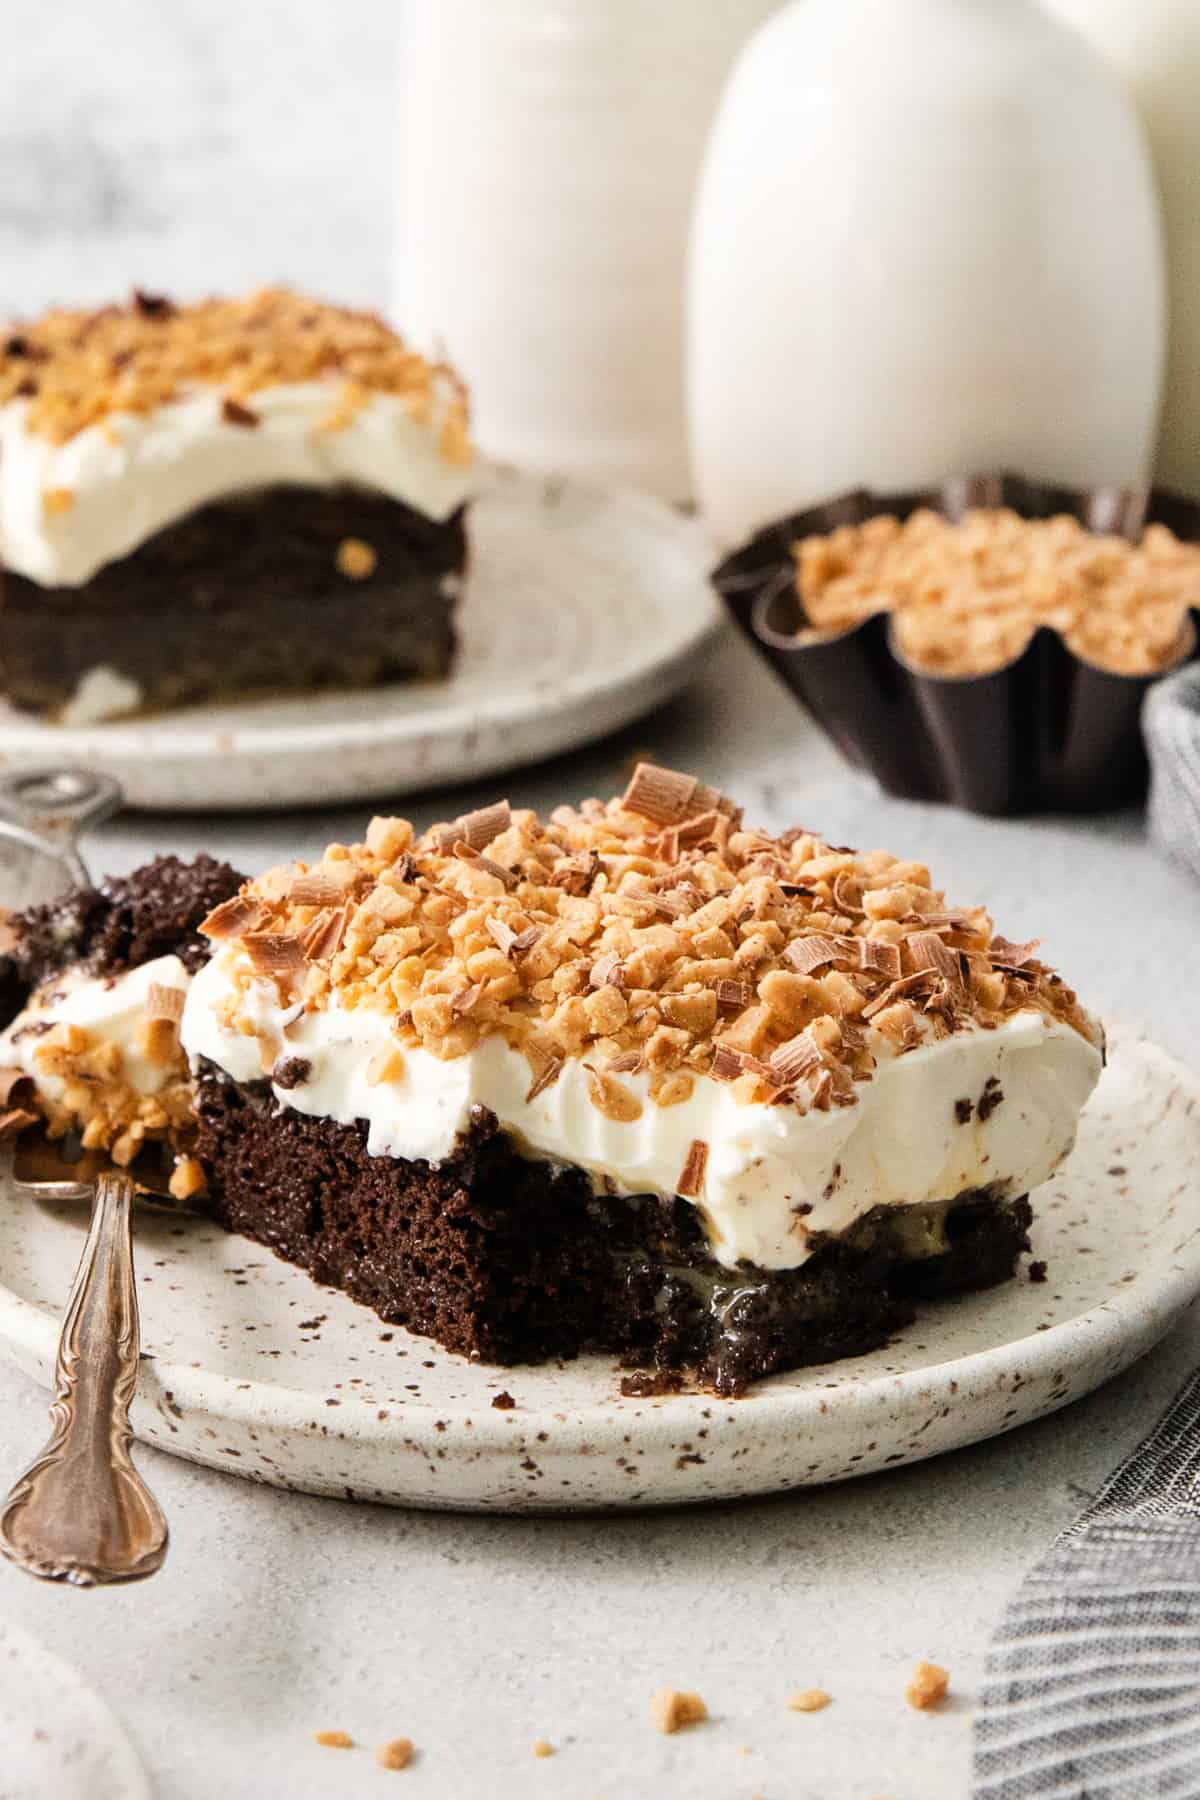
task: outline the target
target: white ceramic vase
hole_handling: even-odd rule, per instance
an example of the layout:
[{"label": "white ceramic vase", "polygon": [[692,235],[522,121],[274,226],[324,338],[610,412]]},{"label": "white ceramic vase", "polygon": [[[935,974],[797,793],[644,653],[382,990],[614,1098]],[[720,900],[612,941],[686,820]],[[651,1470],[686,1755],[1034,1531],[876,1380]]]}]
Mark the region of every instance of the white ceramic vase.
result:
[{"label": "white ceramic vase", "polygon": [[1077,484],[1142,479],[1149,471],[1158,413],[1163,345],[1163,271],[1158,210],[1144,133],[1120,81],[1080,37],[1028,0],[796,0],[763,25],[741,55],[723,97],[699,187],[691,244],[688,390],[695,489],[718,540],[733,543],[773,517],[856,485],[903,489],[966,472],[1006,469]]},{"label": "white ceramic vase", "polygon": [[1161,483],[1200,499],[1200,3],[1196,0],[1047,0],[1055,12],[1078,27],[1106,54],[1131,87],[1150,140],[1161,196],[1166,237],[1168,278],[1168,322],[1166,376],[1156,472]]},{"label": "white ceramic vase", "polygon": [[402,49],[399,235],[394,314],[419,343],[440,341],[471,384],[475,433],[485,451],[523,465],[641,485],[677,499],[689,490],[683,394],[683,302],[688,222],[697,170],[724,76],[739,46],[778,0],[408,0]]}]

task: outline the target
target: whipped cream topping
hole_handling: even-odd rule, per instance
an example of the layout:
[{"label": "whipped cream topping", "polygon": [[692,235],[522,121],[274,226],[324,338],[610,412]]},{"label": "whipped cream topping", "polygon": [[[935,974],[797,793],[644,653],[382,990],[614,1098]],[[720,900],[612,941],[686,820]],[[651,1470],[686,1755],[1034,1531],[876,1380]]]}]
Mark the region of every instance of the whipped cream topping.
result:
[{"label": "whipped cream topping", "polygon": [[647,1076],[622,1075],[622,1086],[641,1103],[637,1119],[614,1120],[594,1104],[585,1060],[568,1060],[553,1083],[530,1099],[530,1063],[495,1033],[464,1054],[443,1060],[420,1046],[398,1045],[387,1013],[363,1003],[349,1010],[336,1001],[311,1012],[282,1002],[273,981],[253,981],[244,993],[235,979],[238,948],[226,945],[194,979],[184,1011],[180,1040],[193,1065],[205,1057],[239,1083],[258,1081],[275,1058],[301,1058],[310,1065],[304,1080],[273,1092],[279,1106],[342,1123],[366,1121],[370,1154],[436,1162],[451,1157],[477,1106],[490,1109],[524,1154],[581,1167],[602,1190],[673,1195],[693,1140],[709,1146],[703,1185],[694,1202],[703,1212],[714,1257],[728,1268],[745,1261],[770,1270],[796,1267],[807,1259],[813,1234],[843,1231],[873,1207],[944,1200],[973,1187],[996,1185],[1014,1197],[1045,1180],[1072,1147],[1078,1116],[1101,1071],[1101,1053],[1078,1032],[1038,1011],[1017,1012],[991,1031],[973,1026],[900,1054],[882,1033],[869,1034],[878,1065],[872,1080],[858,1084],[856,1104],[824,1111],[746,1103],[725,1082],[698,1076],[686,1101],[664,1107],[649,1096]]},{"label": "whipped cream topping", "polygon": [[46,984],[0,1035],[0,1065],[19,1068],[52,1100],[62,1100],[66,1081],[40,1067],[35,1056],[47,1030],[68,1023],[86,1029],[93,1038],[115,1044],[121,1052],[125,1080],[141,1095],[154,1095],[179,1078],[177,1070],[146,1058],[139,1033],[151,985],[187,992],[191,978],[181,959],[171,955],[157,958],[118,976],[100,977],[70,969]]},{"label": "whipped cream topping", "polygon": [[342,382],[318,381],[277,385],[254,392],[245,403],[258,420],[257,425],[238,424],[225,416],[221,389],[201,385],[146,414],[115,412],[59,443],[27,427],[28,400],[15,400],[0,408],[0,564],[44,586],[76,586],[88,582],[101,567],[133,552],[157,532],[211,501],[275,484],[327,487],[349,482],[380,492],[441,522],[467,499],[473,479],[469,464],[450,460],[440,448],[438,407],[426,423],[413,417],[408,396],[375,390],[333,430],[324,424],[341,405]]}]

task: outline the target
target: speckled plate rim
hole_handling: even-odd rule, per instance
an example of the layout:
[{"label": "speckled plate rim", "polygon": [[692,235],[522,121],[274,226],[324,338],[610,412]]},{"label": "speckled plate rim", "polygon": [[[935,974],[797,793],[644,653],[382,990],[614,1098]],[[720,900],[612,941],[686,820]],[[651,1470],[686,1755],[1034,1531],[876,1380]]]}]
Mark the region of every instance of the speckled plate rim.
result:
[{"label": "speckled plate rim", "polygon": [[[606,591],[599,576],[593,586],[576,587],[569,525],[539,540],[535,523],[525,545],[544,573],[549,568],[563,605],[590,608],[596,619],[595,656],[563,655],[551,673],[523,683],[433,682],[188,709],[144,719],[66,728],[43,723],[0,704],[0,768],[67,765],[101,768],[120,779],[129,804],[149,809],[251,810],[284,804],[303,807],[413,792],[445,780],[470,780],[578,748],[665,702],[696,673],[726,627],[722,609],[706,578],[711,551],[699,521],[649,494],[491,464],[482,474],[476,505],[526,507],[534,521],[541,515],[602,514],[608,530],[630,542],[626,578],[657,603],[645,610],[646,632],[604,631]],[[361,717],[347,712],[361,700]]]},{"label": "speckled plate rim", "polygon": [[[695,1392],[648,1398],[619,1397],[612,1359],[590,1357],[563,1368],[561,1403],[496,1411],[489,1396],[506,1388],[520,1394],[531,1371],[468,1364],[398,1330],[394,1334],[444,1372],[473,1384],[473,1393],[459,1405],[413,1403],[407,1412],[378,1415],[377,1403],[344,1391],[333,1427],[324,1391],[251,1382],[152,1355],[144,1364],[133,1421],[139,1439],[228,1473],[314,1493],[424,1507],[512,1512],[561,1512],[719,1500],[844,1479],[933,1456],[1007,1431],[1069,1403],[1123,1371],[1162,1338],[1200,1292],[1200,1192],[1188,1182],[1190,1211],[1177,1242],[1124,1286],[1057,1324],[910,1370],[887,1369],[887,1346],[862,1361],[880,1371],[851,1386],[837,1365],[765,1381],[737,1402]],[[0,1355],[46,1383],[53,1363],[57,1319],[5,1286],[0,1270]],[[1200,1140],[1200,1077],[1145,1039],[1125,1033],[1112,1038],[1118,1055],[1151,1067],[1184,1097],[1189,1140],[1185,1174],[1191,1174]],[[601,1369],[612,1376],[604,1398],[586,1392],[587,1379]],[[967,1295],[926,1310],[971,1307],[977,1299]],[[315,1303],[329,1305],[329,1291],[310,1286]],[[573,1371],[583,1398],[571,1401]]]}]

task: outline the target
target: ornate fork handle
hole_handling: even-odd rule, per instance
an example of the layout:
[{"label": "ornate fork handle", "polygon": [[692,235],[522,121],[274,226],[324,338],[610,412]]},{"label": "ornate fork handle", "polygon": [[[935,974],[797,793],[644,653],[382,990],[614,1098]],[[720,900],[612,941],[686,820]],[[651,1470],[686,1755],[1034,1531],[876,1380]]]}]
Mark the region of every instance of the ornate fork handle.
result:
[{"label": "ornate fork handle", "polygon": [[166,1555],[168,1535],[165,1517],[131,1462],[129,1409],[136,1387],[139,1353],[139,1331],[130,1224],[133,1182],[115,1171],[97,1178],[89,1232],[68,1305],[58,1346],[52,1435],[43,1452],[17,1481],[0,1510],[0,1552],[31,1574],[84,1586],[145,1578],[160,1567]]}]

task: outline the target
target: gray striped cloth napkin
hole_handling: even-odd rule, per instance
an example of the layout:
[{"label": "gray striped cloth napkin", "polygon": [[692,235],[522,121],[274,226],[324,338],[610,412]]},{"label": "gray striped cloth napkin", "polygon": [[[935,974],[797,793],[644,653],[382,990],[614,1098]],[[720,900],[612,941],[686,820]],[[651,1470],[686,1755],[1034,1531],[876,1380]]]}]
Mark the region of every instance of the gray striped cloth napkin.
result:
[{"label": "gray striped cloth napkin", "polygon": [[1143,725],[1151,766],[1151,785],[1148,806],[1148,820],[1151,834],[1158,847],[1200,877],[1200,663],[1194,663],[1151,687],[1143,708]]},{"label": "gray striped cloth napkin", "polygon": [[1198,1800],[1200,1785],[1200,1375],[1197,1371],[1154,1429],[1077,1521],[1058,1538],[1010,1602],[991,1648],[975,1726],[973,1800]]}]

